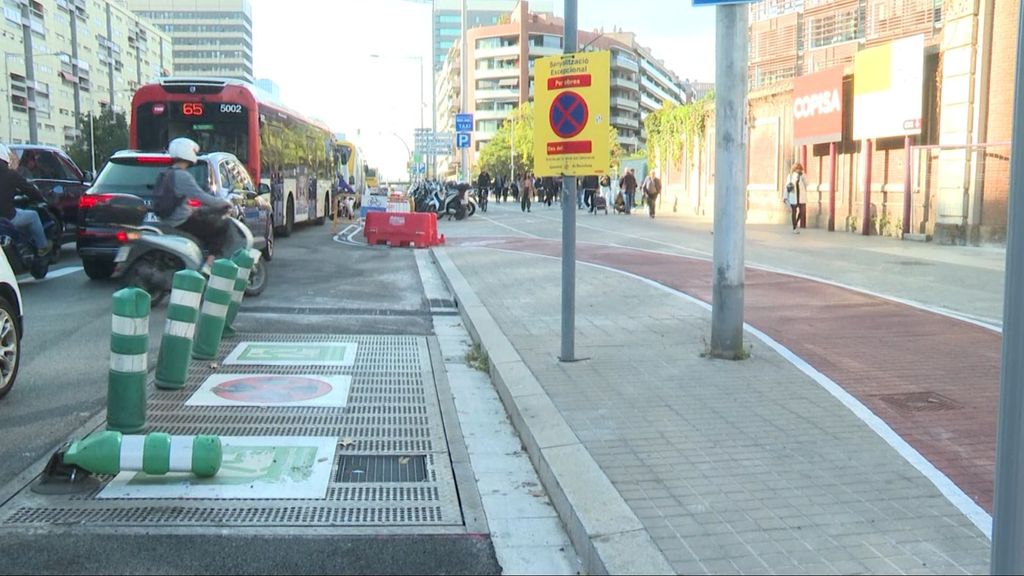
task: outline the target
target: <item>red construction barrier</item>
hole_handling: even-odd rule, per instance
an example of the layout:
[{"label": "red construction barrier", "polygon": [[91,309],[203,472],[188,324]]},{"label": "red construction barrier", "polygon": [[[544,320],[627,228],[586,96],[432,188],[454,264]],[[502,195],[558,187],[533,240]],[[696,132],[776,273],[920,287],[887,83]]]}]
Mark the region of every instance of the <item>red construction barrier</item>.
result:
[{"label": "red construction barrier", "polygon": [[391,247],[408,246],[420,248],[443,244],[445,240],[443,235],[439,236],[437,232],[437,218],[435,213],[372,213],[367,213],[364,228],[364,235],[370,245],[386,244]]}]

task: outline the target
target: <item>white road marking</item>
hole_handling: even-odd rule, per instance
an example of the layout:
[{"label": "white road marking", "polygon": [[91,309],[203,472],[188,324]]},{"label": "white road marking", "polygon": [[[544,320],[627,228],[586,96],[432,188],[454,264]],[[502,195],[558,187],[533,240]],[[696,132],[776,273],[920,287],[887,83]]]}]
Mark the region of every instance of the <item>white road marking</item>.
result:
[{"label": "white road marking", "polygon": [[19,285],[36,284],[59,278],[77,273],[83,270],[83,267],[78,266],[76,267],[68,267],[49,271],[46,277],[40,280],[34,278],[29,275],[24,275],[17,278]]}]

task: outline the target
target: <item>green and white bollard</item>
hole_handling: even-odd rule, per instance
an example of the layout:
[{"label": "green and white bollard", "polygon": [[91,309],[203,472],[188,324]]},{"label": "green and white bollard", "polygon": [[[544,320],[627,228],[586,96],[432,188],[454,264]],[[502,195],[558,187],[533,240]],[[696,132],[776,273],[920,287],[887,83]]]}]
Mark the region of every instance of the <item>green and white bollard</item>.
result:
[{"label": "green and white bollard", "polygon": [[163,433],[153,433],[146,435],[124,435],[115,431],[103,431],[91,435],[82,440],[73,442],[63,457],[63,463],[75,465],[94,474],[115,475],[123,471],[140,471],[152,475],[162,475],[171,472],[189,472],[199,477],[212,477],[220,470],[223,454],[220,437],[202,435],[193,437],[173,436]]},{"label": "green and white bollard", "polygon": [[226,317],[232,298],[232,293],[238,274],[238,267],[228,259],[219,259],[213,265],[196,330],[196,335],[192,353],[192,357],[201,360],[212,360],[217,356],[223,335]]},{"label": "green and white bollard", "polygon": [[146,389],[148,366],[149,319],[151,299],[148,293],[138,288],[125,288],[113,294],[113,310],[110,364],[108,380],[107,415],[107,429],[127,433],[137,432],[145,426],[146,416]]},{"label": "green and white bollard", "polygon": [[230,336],[235,334],[235,330],[232,326],[237,315],[244,296],[252,269],[256,262],[247,249],[240,249],[233,255],[231,259],[239,268],[238,275],[232,293],[232,300],[226,316],[224,334]]},{"label": "green and white bollard", "polygon": [[155,378],[157,388],[172,390],[181,389],[187,380],[195,333],[203,292],[206,286],[206,280],[200,273],[190,270],[183,270],[175,273],[164,333],[161,342]]}]

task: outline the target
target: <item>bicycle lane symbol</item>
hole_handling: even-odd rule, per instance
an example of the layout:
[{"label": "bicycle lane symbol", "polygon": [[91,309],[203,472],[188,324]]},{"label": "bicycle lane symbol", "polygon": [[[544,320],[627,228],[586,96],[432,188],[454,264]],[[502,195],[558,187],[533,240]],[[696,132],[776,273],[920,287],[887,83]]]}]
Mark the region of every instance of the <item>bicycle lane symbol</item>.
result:
[{"label": "bicycle lane symbol", "polygon": [[549,122],[554,133],[561,138],[565,139],[574,137],[583,131],[589,117],[589,109],[584,98],[577,93],[570,91],[565,91],[558,95],[552,103],[549,114]]}]

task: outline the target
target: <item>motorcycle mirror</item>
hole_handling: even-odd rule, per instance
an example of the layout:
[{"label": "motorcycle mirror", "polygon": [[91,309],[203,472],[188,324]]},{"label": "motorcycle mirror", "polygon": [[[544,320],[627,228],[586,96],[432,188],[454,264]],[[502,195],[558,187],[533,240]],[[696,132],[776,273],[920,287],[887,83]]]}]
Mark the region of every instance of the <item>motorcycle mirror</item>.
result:
[{"label": "motorcycle mirror", "polygon": [[92,183],[95,178],[95,176],[92,172],[87,170],[83,173],[82,178],[82,183],[88,185]]},{"label": "motorcycle mirror", "polygon": [[269,184],[264,183],[260,183],[259,186],[259,194],[269,194],[271,193],[271,189],[269,185]]},{"label": "motorcycle mirror", "polygon": [[245,195],[246,199],[251,200],[255,200],[260,195],[256,193],[257,192],[250,190],[246,190]]}]

